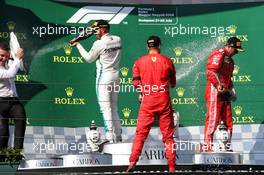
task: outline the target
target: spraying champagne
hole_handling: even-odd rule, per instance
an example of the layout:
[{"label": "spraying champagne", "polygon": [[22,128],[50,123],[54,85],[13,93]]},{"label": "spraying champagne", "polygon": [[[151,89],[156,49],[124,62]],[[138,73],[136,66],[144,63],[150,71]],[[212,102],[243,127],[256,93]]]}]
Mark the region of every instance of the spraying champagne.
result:
[{"label": "spraying champagne", "polygon": [[84,40],[88,38],[94,34],[97,33],[97,32],[99,28],[93,27],[87,27],[82,31],[73,39],[68,43],[71,44],[71,45],[79,41]]}]

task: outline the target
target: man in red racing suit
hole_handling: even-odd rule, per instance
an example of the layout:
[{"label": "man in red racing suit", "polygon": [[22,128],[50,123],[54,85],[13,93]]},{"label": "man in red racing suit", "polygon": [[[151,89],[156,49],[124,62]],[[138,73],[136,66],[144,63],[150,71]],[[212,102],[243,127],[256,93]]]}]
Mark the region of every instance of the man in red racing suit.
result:
[{"label": "man in red racing suit", "polygon": [[220,121],[223,121],[226,126],[229,133],[230,137],[229,143],[231,143],[232,131],[233,126],[232,121],[231,105],[231,101],[234,101],[236,98],[236,93],[231,79],[234,66],[234,62],[232,58],[233,55],[241,51],[244,51],[241,46],[241,41],[235,37],[231,37],[225,46],[219,49],[215,50],[209,55],[207,65],[206,71],[207,83],[205,91],[206,104],[207,110],[205,123],[204,136],[204,151],[212,151],[213,136],[216,129]]},{"label": "man in red racing suit", "polygon": [[175,68],[171,60],[167,57],[161,54],[160,53],[160,41],[159,37],[155,36],[150,36],[147,41],[148,51],[149,49],[149,54],[141,57],[135,62],[133,69],[133,84],[139,93],[139,101],[141,101],[141,105],[139,111],[136,132],[136,134],[133,141],[132,152],[130,156],[130,164],[127,170],[128,173],[136,164],[138,160],[142,150],[145,140],[146,140],[152,125],[154,123],[155,117],[158,117],[160,127],[162,135],[162,139],[165,145],[165,151],[169,169],[170,172],[175,172],[175,166],[176,160],[175,156],[176,154],[175,147],[173,137],[174,130],[173,113],[171,101],[169,93],[169,86],[174,87],[176,86],[176,73]]}]

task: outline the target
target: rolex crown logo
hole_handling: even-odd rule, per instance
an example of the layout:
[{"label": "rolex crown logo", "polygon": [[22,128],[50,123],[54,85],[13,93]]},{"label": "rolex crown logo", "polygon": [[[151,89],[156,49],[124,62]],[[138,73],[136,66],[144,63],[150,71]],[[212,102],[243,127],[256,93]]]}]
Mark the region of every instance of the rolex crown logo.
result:
[{"label": "rolex crown logo", "polygon": [[6,23],[9,30],[10,31],[14,31],[16,23],[12,21],[9,21]]},{"label": "rolex crown logo", "polygon": [[73,96],[73,91],[75,90],[71,87],[67,87],[65,90],[67,96],[69,97]]},{"label": "rolex crown logo", "polygon": [[72,50],[72,47],[70,45],[66,45],[65,44],[64,49],[66,55],[70,55]]},{"label": "rolex crown logo", "polygon": [[183,97],[185,90],[186,89],[180,87],[176,89],[177,94],[179,97]]},{"label": "rolex crown logo", "polygon": [[128,74],[129,69],[125,67],[122,67],[120,70],[123,77],[126,77]]},{"label": "rolex crown logo", "polygon": [[236,65],[234,66],[233,75],[237,75],[239,71],[239,66]]},{"label": "rolex crown logo", "polygon": [[174,51],[177,57],[181,56],[182,52],[182,48],[178,47],[174,48]]},{"label": "rolex crown logo", "polygon": [[129,108],[126,108],[122,109],[122,112],[125,118],[128,118],[130,116],[131,110]]},{"label": "rolex crown logo", "polygon": [[231,25],[230,24],[229,29],[230,34],[235,34],[236,32],[237,26],[233,25]]},{"label": "rolex crown logo", "polygon": [[242,107],[240,106],[236,106],[232,109],[234,109],[235,113],[237,116],[241,115],[242,109]]}]

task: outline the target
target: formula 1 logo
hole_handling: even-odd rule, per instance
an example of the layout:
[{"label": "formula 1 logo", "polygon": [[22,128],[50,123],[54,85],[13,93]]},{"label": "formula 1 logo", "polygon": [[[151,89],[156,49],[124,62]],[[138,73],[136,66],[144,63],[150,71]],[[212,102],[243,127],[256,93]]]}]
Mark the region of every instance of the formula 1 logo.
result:
[{"label": "formula 1 logo", "polygon": [[67,23],[77,23],[86,24],[90,21],[93,20],[97,20],[101,19],[109,21],[109,24],[118,24],[135,8],[133,7],[124,7],[110,6],[112,7],[106,6],[85,6],[78,10],[72,17],[68,19]]}]

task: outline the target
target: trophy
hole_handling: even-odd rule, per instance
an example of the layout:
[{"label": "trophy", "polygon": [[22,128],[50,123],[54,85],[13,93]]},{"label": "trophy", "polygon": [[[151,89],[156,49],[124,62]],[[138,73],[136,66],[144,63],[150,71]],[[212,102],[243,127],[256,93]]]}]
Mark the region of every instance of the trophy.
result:
[{"label": "trophy", "polygon": [[94,120],[93,119],[89,128],[89,130],[86,136],[87,140],[88,143],[91,148],[91,151],[94,152],[99,151],[100,147],[100,138],[101,136],[99,131],[98,130]]},{"label": "trophy", "polygon": [[221,121],[220,125],[219,125],[217,130],[216,133],[216,139],[218,143],[215,150],[217,151],[224,152],[229,151],[230,147],[230,135],[227,130],[227,127],[225,126],[223,121]]}]

